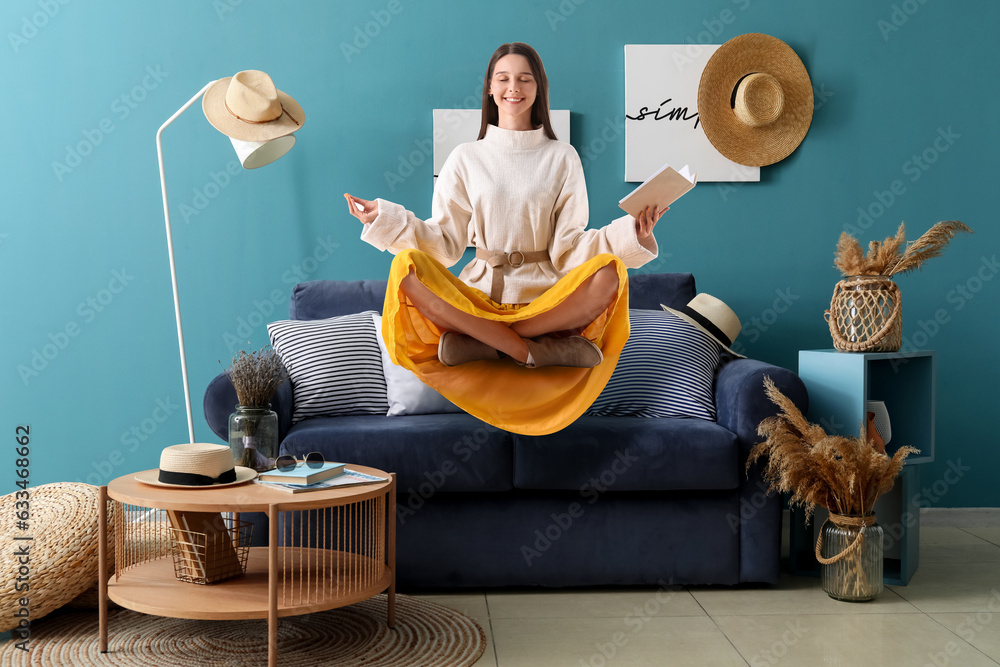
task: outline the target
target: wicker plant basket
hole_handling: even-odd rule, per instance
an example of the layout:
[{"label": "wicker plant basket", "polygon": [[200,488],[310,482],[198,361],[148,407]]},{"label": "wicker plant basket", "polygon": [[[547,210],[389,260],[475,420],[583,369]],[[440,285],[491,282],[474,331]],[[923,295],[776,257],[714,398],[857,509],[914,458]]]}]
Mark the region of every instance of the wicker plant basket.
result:
[{"label": "wicker plant basket", "polygon": [[878,275],[849,276],[836,284],[831,302],[830,310],[826,311],[825,316],[829,326],[834,346],[837,350],[852,352],[892,352],[900,349],[902,324],[900,291],[894,281],[887,276]]}]

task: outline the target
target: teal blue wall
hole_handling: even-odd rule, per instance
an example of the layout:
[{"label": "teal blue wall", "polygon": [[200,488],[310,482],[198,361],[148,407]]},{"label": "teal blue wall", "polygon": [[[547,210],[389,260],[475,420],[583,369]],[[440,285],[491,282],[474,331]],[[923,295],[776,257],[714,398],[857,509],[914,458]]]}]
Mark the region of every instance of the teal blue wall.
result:
[{"label": "teal blue wall", "polygon": [[[97,481],[156,465],[162,447],[187,440],[154,142],[155,129],[207,82],[249,68],[264,69],[305,107],[308,119],[291,154],[263,170],[228,173],[235,160],[226,140],[194,108],[169,127],[164,138],[198,440],[215,440],[200,414],[202,390],[237,348],[267,344],[265,322],[286,316],[288,290],[302,278],[371,279],[385,276],[391,258],[360,242],[358,223],[346,213],[341,193],[392,198],[424,216],[430,211],[431,165],[426,159],[400,184],[387,180],[431,134],[431,109],[464,106],[478,98],[484,67],[496,45],[525,40],[541,52],[551,81],[551,106],[573,110],[573,144],[589,154],[586,170],[594,226],[617,216],[616,202],[632,187],[623,182],[624,138],[605,129],[623,116],[623,46],[628,43],[719,43],[745,32],[769,33],[789,43],[805,62],[817,93],[813,126],[801,147],[788,160],[763,169],[761,183],[738,186],[703,184],[677,204],[655,229],[662,253],[652,270],[694,272],[701,290],[720,296],[742,316],[747,354],[795,369],[798,350],[832,347],[823,314],[838,276],[831,262],[839,233],[859,222],[859,207],[874,212],[858,233],[863,243],[889,235],[905,220],[913,238],[939,220],[960,219],[977,231],[955,239],[943,256],[901,279],[906,343],[938,350],[937,462],[924,468],[925,506],[1000,506],[1000,455],[995,428],[998,312],[996,181],[1000,4],[994,2],[757,0],[512,0],[502,3],[389,0],[274,2],[239,0],[148,2],[5,0],[0,15],[0,75],[5,143],[0,169],[0,317],[2,336],[0,451],[0,492],[14,489],[14,434],[19,425],[31,426],[30,482]],[[945,476],[951,462],[969,470]]]}]

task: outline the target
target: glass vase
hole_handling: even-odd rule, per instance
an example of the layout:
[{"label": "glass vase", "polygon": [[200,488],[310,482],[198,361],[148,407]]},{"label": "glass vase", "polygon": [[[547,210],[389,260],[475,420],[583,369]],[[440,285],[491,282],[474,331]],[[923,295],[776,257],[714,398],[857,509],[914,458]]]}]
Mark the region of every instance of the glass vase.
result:
[{"label": "glass vase", "polygon": [[821,566],[821,586],[830,597],[845,601],[860,602],[874,600],[883,591],[883,530],[875,521],[874,515],[864,517],[839,515],[832,513],[821,529],[821,548],[819,553]]},{"label": "glass vase", "polygon": [[251,468],[259,472],[273,468],[278,449],[278,421],[276,413],[267,407],[237,405],[229,420],[229,443],[236,465]]}]

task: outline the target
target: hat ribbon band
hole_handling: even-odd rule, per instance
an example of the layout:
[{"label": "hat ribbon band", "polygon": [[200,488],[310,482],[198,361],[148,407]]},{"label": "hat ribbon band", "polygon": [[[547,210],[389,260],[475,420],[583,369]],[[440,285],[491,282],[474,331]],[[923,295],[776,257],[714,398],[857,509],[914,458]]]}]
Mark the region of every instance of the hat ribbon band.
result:
[{"label": "hat ribbon band", "polygon": [[704,327],[710,333],[724,343],[727,347],[732,345],[733,341],[720,329],[710,320],[697,311],[686,305],[679,311],[687,315]]},{"label": "hat ribbon band", "polygon": [[190,473],[160,470],[158,478],[159,482],[163,483],[190,486],[207,486],[215,484],[224,484],[237,481],[237,477],[235,468],[231,468],[215,478],[205,475]]},{"label": "hat ribbon band", "polygon": [[740,86],[744,80],[748,77],[760,72],[750,72],[745,74],[739,78],[733,87],[731,94],[730,105],[730,109],[735,109],[737,96]]},{"label": "hat ribbon band", "polygon": [[224,99],[224,104],[228,113],[239,121],[250,124],[264,124],[276,121],[284,114],[287,114],[292,121],[299,127],[300,123],[292,115],[287,112],[282,105],[282,113],[278,117],[267,120],[256,121],[243,118],[231,110],[226,100]]}]

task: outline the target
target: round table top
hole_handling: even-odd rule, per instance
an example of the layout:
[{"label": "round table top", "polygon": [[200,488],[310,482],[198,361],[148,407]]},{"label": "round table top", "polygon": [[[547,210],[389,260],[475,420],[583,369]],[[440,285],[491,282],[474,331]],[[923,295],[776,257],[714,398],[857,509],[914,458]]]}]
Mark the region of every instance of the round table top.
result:
[{"label": "round table top", "polygon": [[293,493],[275,489],[250,481],[243,484],[217,487],[201,487],[183,488],[152,485],[138,481],[134,473],[118,477],[107,484],[108,496],[117,501],[144,507],[185,511],[237,512],[266,511],[276,504],[280,509],[301,510],[357,503],[386,493],[394,483],[394,476],[373,467],[347,464],[350,470],[384,478],[388,481],[340,488]]}]

